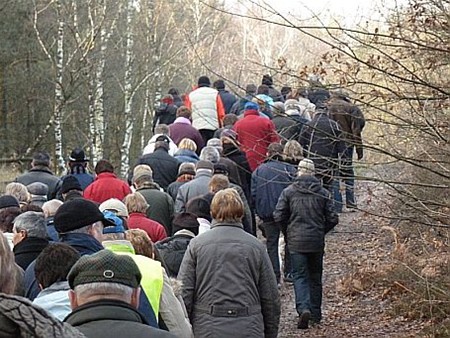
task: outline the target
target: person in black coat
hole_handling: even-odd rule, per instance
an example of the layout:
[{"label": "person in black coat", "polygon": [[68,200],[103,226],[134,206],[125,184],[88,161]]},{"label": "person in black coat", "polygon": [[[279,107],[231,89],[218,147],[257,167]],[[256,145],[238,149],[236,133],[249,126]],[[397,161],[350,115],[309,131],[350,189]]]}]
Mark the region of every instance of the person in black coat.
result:
[{"label": "person in black coat", "polygon": [[321,319],[323,257],[325,244],[325,234],[335,227],[338,223],[338,217],[334,210],[333,203],[327,190],[322,187],[319,180],[314,175],[314,163],[308,159],[303,159],[299,165],[298,176],[293,183],[281,193],[273,215],[276,222],[283,225],[287,225],[287,244],[290,252],[293,272],[296,309],[299,315],[298,329],[307,329],[310,318],[314,322],[319,323]]},{"label": "person in black coat", "polygon": [[153,120],[152,129],[153,134],[155,131],[155,126],[162,124],[170,125],[175,121],[176,117],[177,107],[174,103],[174,100],[172,95],[169,94],[164,96],[161,100],[160,106],[156,110]]},{"label": "person in black coat", "polygon": [[42,251],[48,245],[46,223],[43,213],[28,211],[16,217],[14,222],[13,233],[14,233],[13,240],[14,246],[13,250],[16,263],[25,271],[29,265],[33,262]]},{"label": "person in black coat", "polygon": [[345,149],[345,146],[341,136],[341,130],[337,122],[329,118],[325,105],[319,105],[313,118],[304,128],[300,136],[300,143],[304,150],[304,157],[312,159],[316,169],[316,176],[322,181],[323,185],[327,190],[332,191],[333,179],[336,171],[339,165],[339,157]]},{"label": "person in black coat", "polygon": [[144,155],[138,160],[137,165],[142,164],[146,164],[150,166],[153,171],[153,177],[154,181],[162,188],[166,191],[169,185],[177,179],[180,162],[168,153],[170,141],[168,137],[163,134],[156,139],[154,152],[149,154]]},{"label": "person in black coat", "polygon": [[188,212],[177,214],[174,218],[172,224],[174,235],[159,242],[155,245],[167,267],[166,271],[169,277],[177,278],[180,266],[190,241],[198,234],[199,228],[199,224],[197,220],[197,216]]},{"label": "person in black coat", "polygon": [[33,154],[33,159],[31,165],[31,169],[26,173],[17,177],[15,181],[21,183],[26,186],[30,184],[35,182],[39,182],[43,183],[47,185],[49,190],[48,189],[47,201],[56,198],[59,193],[61,186],[62,182],[59,177],[55,176],[50,169],[50,155],[45,152],[40,151]]}]

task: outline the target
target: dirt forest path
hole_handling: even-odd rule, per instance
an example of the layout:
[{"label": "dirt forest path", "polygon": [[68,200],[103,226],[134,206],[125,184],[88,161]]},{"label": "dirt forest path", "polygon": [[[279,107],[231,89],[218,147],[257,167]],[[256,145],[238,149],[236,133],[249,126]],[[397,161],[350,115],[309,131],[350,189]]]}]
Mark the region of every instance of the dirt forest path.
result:
[{"label": "dirt forest path", "polygon": [[[358,337],[420,337],[419,333],[421,329],[420,323],[405,320],[401,315],[395,316],[390,315],[388,310],[389,302],[383,295],[383,291],[375,286],[363,287],[364,279],[354,274],[355,268],[362,269],[366,268],[370,269],[370,263],[389,260],[392,250],[392,235],[381,228],[378,224],[374,224],[374,218],[363,211],[345,212],[340,215],[340,222],[333,232],[327,235],[324,263],[323,290],[323,319],[320,325],[304,330],[297,330],[297,314],[295,310],[294,292],[291,284],[283,284],[281,290],[282,314],[280,324],[279,337],[302,337],[306,338],[315,337],[337,338]],[[380,188],[369,182],[358,182],[358,199],[359,207],[364,210],[371,210],[377,206],[372,200],[377,194],[382,195]]]}]

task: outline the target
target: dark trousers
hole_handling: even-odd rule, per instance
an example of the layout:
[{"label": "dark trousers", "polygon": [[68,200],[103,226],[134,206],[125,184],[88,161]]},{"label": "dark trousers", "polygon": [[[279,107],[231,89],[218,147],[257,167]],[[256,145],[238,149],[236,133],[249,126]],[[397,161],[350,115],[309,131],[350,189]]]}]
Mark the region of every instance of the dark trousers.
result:
[{"label": "dark trousers", "polygon": [[[262,226],[265,230],[267,251],[278,283],[280,282],[281,276],[280,260],[279,259],[279,240],[281,228],[277,222],[271,221],[263,221]],[[284,254],[285,258],[284,267],[284,276],[291,272],[291,263],[290,254],[288,250],[288,246],[286,244]],[[287,237],[284,236],[285,242]]]},{"label": "dark trousers", "polygon": [[343,202],[340,187],[341,180],[345,186],[345,193],[346,203],[347,207],[355,207],[356,203],[354,191],[354,172],[352,160],[353,157],[354,147],[353,145],[348,145],[345,151],[342,156],[341,160],[340,169],[338,173],[334,184],[333,191],[333,199],[334,199],[337,211],[342,211]]},{"label": "dark trousers", "polygon": [[291,252],[291,258],[293,274],[296,308],[299,315],[304,311],[311,311],[311,319],[317,322],[321,320],[322,288],[323,255],[323,252],[311,253],[305,253]]}]

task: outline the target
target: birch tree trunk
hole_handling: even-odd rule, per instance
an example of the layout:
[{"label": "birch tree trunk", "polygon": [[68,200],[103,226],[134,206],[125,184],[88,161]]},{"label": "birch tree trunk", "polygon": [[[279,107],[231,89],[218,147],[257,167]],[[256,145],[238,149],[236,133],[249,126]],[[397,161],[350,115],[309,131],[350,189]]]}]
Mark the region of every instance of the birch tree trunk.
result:
[{"label": "birch tree trunk", "polygon": [[132,71],[132,50],[134,42],[133,37],[131,24],[133,16],[134,6],[133,1],[128,1],[126,12],[127,17],[126,22],[126,40],[125,63],[124,95],[124,111],[125,133],[121,149],[121,158],[120,173],[122,177],[126,177],[129,167],[129,154],[133,132],[133,123],[134,121],[131,109],[132,109],[132,79],[131,75]]},{"label": "birch tree trunk", "polygon": [[64,20],[61,12],[62,6],[60,1],[57,1],[56,4],[58,25],[57,40],[57,46],[55,64],[56,68],[55,85],[54,119],[55,154],[56,170],[57,173],[63,173],[65,166],[63,155],[62,130],[62,125],[64,102],[64,96],[62,82],[63,84],[63,74],[64,52]]}]

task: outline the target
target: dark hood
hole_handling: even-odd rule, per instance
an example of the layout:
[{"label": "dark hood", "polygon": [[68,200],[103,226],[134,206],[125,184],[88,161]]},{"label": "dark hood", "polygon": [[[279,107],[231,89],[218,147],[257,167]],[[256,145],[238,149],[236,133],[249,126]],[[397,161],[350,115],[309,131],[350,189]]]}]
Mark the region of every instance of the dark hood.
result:
[{"label": "dark hood", "polygon": [[303,175],[298,177],[297,177],[294,182],[294,187],[299,191],[303,193],[313,194],[317,194],[321,191],[322,187],[320,182],[316,177],[307,175]]}]

